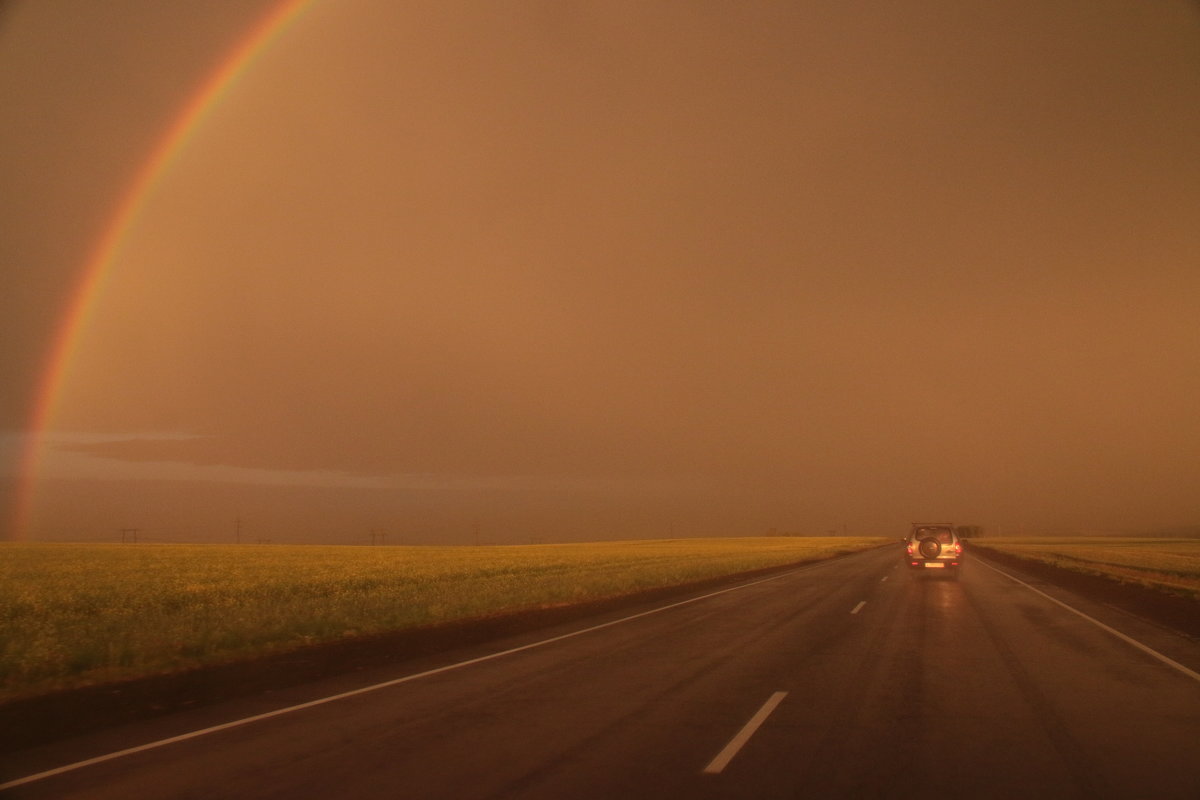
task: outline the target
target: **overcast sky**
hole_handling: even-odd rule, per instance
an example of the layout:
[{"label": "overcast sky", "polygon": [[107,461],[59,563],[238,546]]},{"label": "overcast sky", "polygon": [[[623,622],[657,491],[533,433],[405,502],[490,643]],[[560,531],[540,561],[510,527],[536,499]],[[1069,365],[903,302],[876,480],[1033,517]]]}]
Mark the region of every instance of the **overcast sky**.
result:
[{"label": "overcast sky", "polygon": [[[1033,530],[1140,530],[1200,523],[1200,12],[1187,0],[913,0],[909,2],[419,2],[315,0],[256,57],[195,128],[130,225],[78,337],[50,418],[27,537],[107,538],[134,526],[153,539],[359,541],[386,530],[390,541],[511,541],[842,530],[898,536],[915,519]],[[195,92],[276,2],[38,0],[0,5],[0,239],[5,479],[16,486],[21,442],[71,292],[138,172]]]}]

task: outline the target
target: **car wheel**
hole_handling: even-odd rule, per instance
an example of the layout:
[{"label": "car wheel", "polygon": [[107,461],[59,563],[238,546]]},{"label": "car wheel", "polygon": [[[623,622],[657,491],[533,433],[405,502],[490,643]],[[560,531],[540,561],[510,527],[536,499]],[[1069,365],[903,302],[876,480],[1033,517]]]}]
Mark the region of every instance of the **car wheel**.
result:
[{"label": "car wheel", "polygon": [[921,540],[918,549],[921,555],[928,559],[933,559],[938,557],[941,553],[942,547],[939,541],[934,538],[930,537]]}]

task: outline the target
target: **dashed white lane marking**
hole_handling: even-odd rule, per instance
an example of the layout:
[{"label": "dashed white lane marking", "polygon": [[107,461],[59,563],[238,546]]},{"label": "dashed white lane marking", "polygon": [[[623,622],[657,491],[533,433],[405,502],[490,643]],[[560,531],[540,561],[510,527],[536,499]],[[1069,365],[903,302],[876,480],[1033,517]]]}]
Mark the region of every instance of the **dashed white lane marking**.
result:
[{"label": "dashed white lane marking", "polygon": [[866,604],[866,600],[859,602],[850,613],[855,616]]},{"label": "dashed white lane marking", "polygon": [[524,645],[390,680],[380,683],[194,731],[95,757],[23,777],[0,784],[0,792],[16,787],[82,768],[219,732],[397,685],[414,681],[537,648],[621,624],[644,617],[764,583],[782,579],[821,565],[826,562],[814,562],[788,571],[651,609],[621,618]]},{"label": "dashed white lane marking", "polygon": [[703,774],[719,774],[736,755],[786,696],[786,692],[779,691],[774,693],[758,711],[709,764],[703,770]]},{"label": "dashed white lane marking", "polygon": [[1149,647],[1084,613],[1064,603],[1009,574],[981,560],[975,562],[996,572],[1065,609],[1090,622],[1103,630],[1129,644],[1196,681],[1200,682],[1200,674]]},{"label": "dashed white lane marking", "polygon": [[881,580],[881,582],[885,582],[887,581],[889,576],[884,576]]}]

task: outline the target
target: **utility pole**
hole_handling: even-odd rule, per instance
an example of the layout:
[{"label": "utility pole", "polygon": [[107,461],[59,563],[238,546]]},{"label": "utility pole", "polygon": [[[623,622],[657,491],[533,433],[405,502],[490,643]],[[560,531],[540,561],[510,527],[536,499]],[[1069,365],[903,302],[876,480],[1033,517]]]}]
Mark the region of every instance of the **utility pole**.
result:
[{"label": "utility pole", "polygon": [[235,520],[235,543],[240,544],[241,521],[240,516]]}]

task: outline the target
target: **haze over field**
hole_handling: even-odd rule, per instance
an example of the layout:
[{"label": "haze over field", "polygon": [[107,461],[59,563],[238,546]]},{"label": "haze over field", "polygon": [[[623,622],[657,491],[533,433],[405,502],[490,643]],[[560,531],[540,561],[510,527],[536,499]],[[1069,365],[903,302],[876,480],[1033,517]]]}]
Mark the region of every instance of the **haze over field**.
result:
[{"label": "haze over field", "polygon": [[[148,183],[137,178],[238,46],[286,3],[33,0],[0,5],[0,253],[6,280],[0,326],[5,524],[9,538],[112,538],[124,527],[161,540],[367,541],[510,541],[791,532],[902,533],[909,520],[937,518],[1020,531],[1141,530],[1200,524],[1200,10],[1185,0],[826,2],[301,2],[210,99]],[[70,309],[89,264],[131,207],[82,315]],[[45,428],[37,462],[22,456],[33,428]],[[80,321],[64,350],[54,344],[72,318]]]}]

